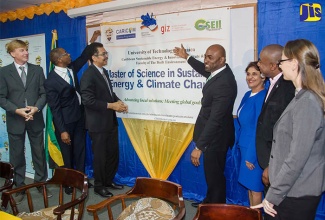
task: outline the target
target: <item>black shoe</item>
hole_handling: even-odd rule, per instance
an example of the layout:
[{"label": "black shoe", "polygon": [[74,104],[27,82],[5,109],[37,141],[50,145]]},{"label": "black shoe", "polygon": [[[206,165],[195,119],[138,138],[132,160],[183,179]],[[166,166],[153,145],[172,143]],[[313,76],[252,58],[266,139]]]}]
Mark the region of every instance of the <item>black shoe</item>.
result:
[{"label": "black shoe", "polygon": [[112,184],[105,186],[112,189],[121,190],[125,187],[122,185],[121,185],[114,183],[110,183]]},{"label": "black shoe", "polygon": [[[49,192],[51,191],[46,188],[47,196],[49,198],[53,196],[51,192]],[[43,194],[43,188],[44,187],[40,186],[38,187],[37,188],[38,192],[42,194]]]},{"label": "black shoe", "polygon": [[20,204],[23,200],[25,196],[25,192],[19,192],[15,194],[14,198],[16,202],[17,205]]},{"label": "black shoe", "polygon": [[105,188],[101,188],[97,189],[99,188],[96,189],[95,187],[94,192],[94,193],[103,197],[108,198],[113,196],[113,194]]},{"label": "black shoe", "polygon": [[196,208],[203,202],[194,202],[190,204],[192,205],[191,206]]},{"label": "black shoe", "polygon": [[94,186],[89,180],[88,183],[88,188],[94,188]]},{"label": "black shoe", "polygon": [[73,192],[73,188],[71,187],[65,187],[65,193],[68,195],[72,195]]}]

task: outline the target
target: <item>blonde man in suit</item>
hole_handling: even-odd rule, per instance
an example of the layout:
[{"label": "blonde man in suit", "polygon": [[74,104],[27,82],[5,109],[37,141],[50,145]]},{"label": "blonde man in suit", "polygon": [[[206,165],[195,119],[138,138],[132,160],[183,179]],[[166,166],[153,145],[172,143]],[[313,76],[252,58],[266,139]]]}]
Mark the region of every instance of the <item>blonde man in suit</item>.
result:
[{"label": "blonde man in suit", "polygon": [[[14,167],[14,182],[17,187],[24,185],[26,167],[25,154],[25,136],[27,132],[31,146],[32,160],[35,169],[34,182],[41,182],[47,180],[47,169],[45,157],[44,142],[44,123],[43,116],[41,111],[46,103],[45,91],[43,85],[45,78],[42,68],[36,65],[31,64],[27,62],[29,56],[27,44],[20,40],[12,40],[7,46],[7,52],[13,57],[14,62],[0,69],[0,106],[6,110],[7,122],[7,127],[9,142],[9,159]],[[16,202],[20,203],[24,197],[24,193],[16,194]],[[49,192],[48,197],[53,196]],[[39,189],[40,194],[43,191]]]}]

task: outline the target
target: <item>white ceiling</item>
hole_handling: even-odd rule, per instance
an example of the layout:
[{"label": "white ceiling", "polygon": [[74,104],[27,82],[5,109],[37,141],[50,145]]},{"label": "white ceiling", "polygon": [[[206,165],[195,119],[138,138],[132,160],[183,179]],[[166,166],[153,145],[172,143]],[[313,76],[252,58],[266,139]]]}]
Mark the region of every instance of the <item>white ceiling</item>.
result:
[{"label": "white ceiling", "polygon": [[55,1],[56,0],[0,0],[0,13],[3,12],[15,10],[19,8],[24,8],[35,5],[39,5],[42,3],[47,3]]}]

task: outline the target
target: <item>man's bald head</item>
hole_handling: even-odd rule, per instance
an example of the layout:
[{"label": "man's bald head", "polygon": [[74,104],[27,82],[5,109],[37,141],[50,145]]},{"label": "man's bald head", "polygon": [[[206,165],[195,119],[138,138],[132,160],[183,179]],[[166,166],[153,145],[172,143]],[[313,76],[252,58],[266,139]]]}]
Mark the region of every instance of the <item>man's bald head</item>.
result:
[{"label": "man's bald head", "polygon": [[283,71],[278,67],[277,63],[280,59],[281,61],[281,59],[283,48],[281,45],[276,44],[272,44],[263,48],[260,54],[259,59],[258,65],[262,73],[267,77],[273,78],[277,75]]},{"label": "man's bald head", "polygon": [[209,46],[206,51],[204,61],[205,66],[205,70],[208,72],[213,72],[221,68],[225,65],[226,61],[226,52],[223,46],[222,46],[218,44],[214,44],[214,45]]},{"label": "man's bald head", "polygon": [[216,52],[218,52],[219,55],[223,57],[226,57],[226,52],[223,46],[218,44],[213,44],[215,45],[211,45],[208,49],[210,49]]},{"label": "man's bald head", "polygon": [[272,44],[267,46],[262,49],[261,54],[264,53],[268,56],[270,62],[278,64],[277,63],[280,59],[281,61],[281,59],[283,48],[281,45],[276,44]]}]

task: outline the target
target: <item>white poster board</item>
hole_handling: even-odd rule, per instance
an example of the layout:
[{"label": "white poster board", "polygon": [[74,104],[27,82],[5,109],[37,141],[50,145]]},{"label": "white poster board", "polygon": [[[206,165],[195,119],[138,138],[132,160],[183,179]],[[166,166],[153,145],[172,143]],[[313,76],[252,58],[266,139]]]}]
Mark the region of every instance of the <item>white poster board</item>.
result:
[{"label": "white poster board", "polygon": [[102,36],[101,41],[109,54],[108,66],[104,67],[109,70],[114,89],[119,98],[129,105],[129,113],[117,115],[120,117],[190,123],[194,123],[200,108],[201,92],[206,80],[198,74],[188,65],[186,61],[173,55],[172,49],[183,44],[190,54],[203,61],[206,48],[212,44],[220,44],[225,47],[227,54],[227,61],[234,73],[238,84],[238,93],[233,112],[235,114],[243,96],[248,89],[245,78],[245,69],[248,63],[254,60],[255,34],[254,19],[254,6],[238,8],[218,8],[175,13],[154,16],[154,12],[142,14],[149,19],[154,18],[156,24],[146,27],[141,17],[130,20],[115,22],[102,22],[101,27]]}]

